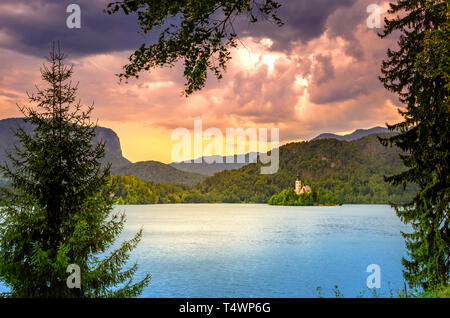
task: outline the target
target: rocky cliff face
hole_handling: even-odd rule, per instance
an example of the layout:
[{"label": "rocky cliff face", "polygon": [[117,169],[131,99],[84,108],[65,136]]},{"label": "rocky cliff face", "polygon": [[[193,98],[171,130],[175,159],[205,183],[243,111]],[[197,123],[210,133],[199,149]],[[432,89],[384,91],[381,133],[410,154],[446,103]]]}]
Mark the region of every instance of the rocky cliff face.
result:
[{"label": "rocky cliff face", "polygon": [[[103,164],[108,163],[112,163],[112,175],[118,175],[127,174],[136,176],[146,181],[157,182],[168,182],[178,184],[193,185],[203,180],[207,177],[199,174],[183,172],[163,163],[152,161],[133,163],[123,157],[119,139],[117,135],[113,130],[102,127],[97,127],[95,136],[92,141],[94,145],[101,141],[105,142],[105,157],[101,160]],[[14,132],[20,125],[28,133],[32,133],[33,129],[32,125],[24,122],[22,118],[12,118],[8,119],[0,120],[0,165],[9,161],[6,154],[14,152],[14,145],[18,144],[18,139],[14,136]],[[8,180],[0,175],[0,187],[9,184]]]},{"label": "rocky cliff face", "polygon": [[122,155],[122,152],[119,138],[115,132],[111,129],[102,127],[96,127],[96,135],[93,140],[94,144],[95,144],[101,141],[105,141],[105,157],[102,161],[111,163],[114,166],[120,166],[132,163]]},{"label": "rocky cliff face", "polygon": [[[116,133],[110,129],[102,127],[96,127],[96,135],[93,141],[94,145],[101,141],[105,141],[105,156],[102,161],[104,163],[110,163],[114,166],[118,166],[130,164],[130,161],[123,157],[119,139]],[[0,163],[8,162],[6,154],[13,152],[14,145],[18,142],[17,137],[14,136],[14,132],[20,125],[24,128],[26,132],[31,133],[33,129],[32,125],[24,122],[22,118],[10,118],[6,119],[0,120]]]}]

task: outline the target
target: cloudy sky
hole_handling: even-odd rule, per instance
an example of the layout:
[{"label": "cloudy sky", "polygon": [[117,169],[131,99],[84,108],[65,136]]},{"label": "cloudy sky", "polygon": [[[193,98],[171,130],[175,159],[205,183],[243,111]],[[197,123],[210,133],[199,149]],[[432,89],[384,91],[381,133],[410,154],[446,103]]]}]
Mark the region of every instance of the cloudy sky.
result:
[{"label": "cloudy sky", "polygon": [[[233,57],[223,78],[219,82],[212,76],[203,90],[187,98],[182,95],[184,83],[182,66],[154,70],[127,84],[119,84],[117,76],[130,54],[144,42],[151,43],[153,34],[145,38],[139,35],[135,16],[111,15],[102,12],[109,0],[2,0],[0,4],[0,119],[21,116],[15,104],[26,102],[26,91],[33,92],[35,84],[40,84],[40,68],[53,40],[60,40],[64,50],[75,67],[74,81],[79,81],[79,98],[86,104],[95,103],[94,119],[98,119],[100,125],[111,128],[118,133],[125,156],[132,161],[149,160],[171,162],[171,150],[176,141],[171,140],[172,131],[177,127],[193,128],[193,120],[203,119],[203,128],[217,127],[225,133],[225,128],[279,128],[281,143],[309,139],[323,132],[345,133],[360,128],[369,128],[399,121],[397,98],[385,90],[377,78],[387,48],[395,46],[396,38],[380,39],[375,33],[381,30],[368,28],[366,20],[370,14],[366,10],[369,4],[378,4],[384,14],[388,7],[387,1],[377,0],[284,0],[278,16],[286,23],[281,29],[272,24],[238,25],[241,45],[231,53]],[[81,7],[81,29],[66,28],[66,7],[75,2]]]}]

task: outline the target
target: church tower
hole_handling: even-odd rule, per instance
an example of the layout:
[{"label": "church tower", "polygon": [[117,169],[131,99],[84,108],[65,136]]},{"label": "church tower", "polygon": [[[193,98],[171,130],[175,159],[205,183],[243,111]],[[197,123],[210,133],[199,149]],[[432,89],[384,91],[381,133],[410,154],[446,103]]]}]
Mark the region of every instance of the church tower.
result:
[{"label": "church tower", "polygon": [[302,193],[303,192],[302,189],[302,183],[298,175],[297,174],[297,178],[295,184],[295,193],[298,195]]}]

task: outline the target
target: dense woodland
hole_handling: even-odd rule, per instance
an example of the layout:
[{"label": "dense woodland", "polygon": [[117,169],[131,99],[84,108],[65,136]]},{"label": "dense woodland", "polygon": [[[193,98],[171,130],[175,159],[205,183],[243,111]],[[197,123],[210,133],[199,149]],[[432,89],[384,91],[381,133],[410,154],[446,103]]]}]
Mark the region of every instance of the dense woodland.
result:
[{"label": "dense woodland", "polygon": [[269,199],[268,204],[273,205],[301,206],[337,205],[341,205],[342,203],[338,201],[336,197],[328,190],[320,188],[313,187],[311,193],[305,193],[298,195],[295,193],[294,188],[290,187],[290,188],[284,190],[279,193],[275,194]]},{"label": "dense woodland", "polygon": [[116,186],[117,203],[122,204],[190,203],[221,202],[228,203],[267,203],[273,195],[294,186],[297,174],[309,185],[329,191],[338,202],[346,204],[352,203],[379,204],[391,202],[404,202],[410,199],[416,190],[414,186],[407,186],[405,191],[402,187],[392,187],[384,182],[383,175],[387,175],[404,170],[396,149],[383,147],[377,139],[376,135],[371,135],[364,138],[350,142],[333,139],[325,139],[308,142],[292,143],[280,147],[280,167],[277,173],[270,175],[260,175],[260,163],[247,165],[238,170],[229,170],[218,173],[193,187],[181,186],[164,183],[157,184],[143,181],[136,177],[130,176],[113,177],[113,182]]}]

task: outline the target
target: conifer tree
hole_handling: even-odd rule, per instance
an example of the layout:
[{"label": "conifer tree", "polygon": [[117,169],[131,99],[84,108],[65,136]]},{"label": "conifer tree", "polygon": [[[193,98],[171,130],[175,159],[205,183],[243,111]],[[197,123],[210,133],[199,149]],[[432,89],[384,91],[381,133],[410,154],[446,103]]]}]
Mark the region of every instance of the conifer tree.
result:
[{"label": "conifer tree", "polygon": [[[101,259],[100,255],[107,253],[124,226],[125,218],[123,213],[113,212],[112,189],[110,185],[110,166],[102,166],[99,160],[104,157],[105,143],[92,144],[96,125],[89,120],[93,106],[83,107],[77,99],[77,85],[73,85],[70,79],[73,73],[73,68],[64,64],[65,54],[60,51],[59,45],[50,52],[47,63],[41,68],[42,80],[48,85],[44,88],[37,88],[37,92],[29,95],[30,106],[18,106],[26,119],[35,129],[29,135],[20,127],[16,133],[19,141],[14,154],[10,154],[11,166],[5,165],[0,170],[11,182],[11,186],[5,195],[4,206],[0,211],[0,279],[10,287],[12,297],[132,297],[138,295],[149,282],[151,276],[147,275],[140,282],[133,282],[133,277],[137,269],[137,264],[131,265],[130,269],[122,270],[130,256],[130,252],[141,239],[142,229],[131,240],[123,242],[119,248]],[[69,288],[67,282],[70,273],[66,270],[71,263],[80,266],[81,288]]]},{"label": "conifer tree", "polygon": [[449,182],[450,148],[449,97],[450,51],[449,1],[435,0],[400,0],[390,6],[389,14],[397,17],[386,19],[384,31],[380,36],[385,37],[393,33],[400,33],[397,51],[387,50],[388,59],[383,62],[381,80],[386,88],[397,94],[406,109],[399,111],[404,120],[394,125],[387,125],[390,130],[397,132],[392,137],[380,139],[384,145],[395,145],[405,152],[401,158],[407,169],[402,173],[384,178],[392,184],[405,186],[409,183],[415,183],[419,189],[412,201],[404,205],[394,205],[397,213],[403,222],[412,225],[413,233],[403,233],[408,251],[409,257],[402,260],[405,269],[404,276],[411,287],[421,287],[425,289],[433,289],[441,285],[448,286],[449,276]]}]

